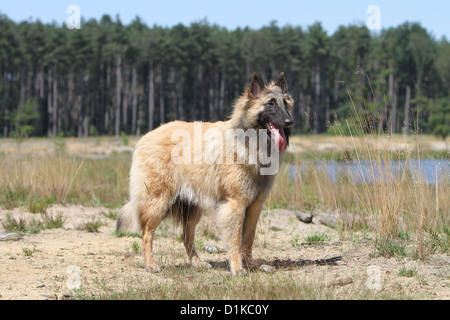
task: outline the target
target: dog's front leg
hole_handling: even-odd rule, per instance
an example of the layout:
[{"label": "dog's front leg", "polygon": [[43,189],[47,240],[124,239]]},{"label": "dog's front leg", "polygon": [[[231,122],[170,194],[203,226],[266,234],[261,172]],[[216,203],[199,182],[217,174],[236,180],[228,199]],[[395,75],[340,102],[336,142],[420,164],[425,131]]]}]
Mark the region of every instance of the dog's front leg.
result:
[{"label": "dog's front leg", "polygon": [[264,203],[264,199],[257,199],[254,203],[249,206],[246,210],[245,218],[243,228],[243,258],[245,266],[250,269],[258,267],[258,263],[253,259],[252,254],[252,249],[254,241],[257,224]]},{"label": "dog's front leg", "polygon": [[219,218],[224,231],[224,234],[229,245],[229,260],[231,272],[234,275],[246,275],[247,273],[243,266],[242,260],[243,256],[242,238],[243,227],[245,216],[245,206],[242,201],[231,199],[229,199],[226,203],[221,205],[218,211]]}]

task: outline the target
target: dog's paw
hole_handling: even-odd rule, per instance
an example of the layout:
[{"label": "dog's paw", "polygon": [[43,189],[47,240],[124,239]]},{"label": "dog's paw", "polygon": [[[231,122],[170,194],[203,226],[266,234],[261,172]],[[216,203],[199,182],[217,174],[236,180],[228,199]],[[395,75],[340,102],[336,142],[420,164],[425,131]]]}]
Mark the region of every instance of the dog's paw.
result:
[{"label": "dog's paw", "polygon": [[256,259],[248,258],[243,260],[243,264],[247,269],[252,271],[257,270],[261,267],[260,266],[264,264],[264,260],[260,259]]},{"label": "dog's paw", "polygon": [[277,270],[275,268],[271,266],[266,264],[261,264],[263,265],[260,265],[258,269],[263,272],[269,273],[273,273]]},{"label": "dog's paw", "polygon": [[145,270],[148,272],[154,273],[158,273],[162,270],[161,269],[157,264],[151,264],[153,265],[145,266]]},{"label": "dog's paw", "polygon": [[203,261],[195,261],[194,263],[194,260],[191,264],[191,265],[193,268],[204,269],[210,269],[212,268],[211,264],[208,263]]},{"label": "dog's paw", "polygon": [[247,275],[247,271],[246,270],[242,268],[242,269],[235,270],[231,270],[232,275],[235,276],[245,276]]}]

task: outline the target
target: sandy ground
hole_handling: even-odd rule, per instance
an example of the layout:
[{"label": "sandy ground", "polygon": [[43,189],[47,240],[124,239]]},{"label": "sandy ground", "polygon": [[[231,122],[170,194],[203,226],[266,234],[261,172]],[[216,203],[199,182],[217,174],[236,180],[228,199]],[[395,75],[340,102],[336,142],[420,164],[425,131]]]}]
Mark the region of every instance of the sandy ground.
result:
[{"label": "sandy ground", "polygon": [[[116,237],[113,233],[116,222],[100,214],[110,210],[100,207],[90,208],[79,205],[52,205],[46,211],[53,216],[61,212],[66,220],[62,229],[42,230],[39,234],[24,234],[20,240],[0,241],[0,299],[70,299],[78,292],[74,289],[79,287],[86,293],[105,293],[105,288],[113,288],[118,292],[126,290],[131,283],[150,284],[155,283],[166,284],[173,280],[162,274],[152,274],[144,271],[142,253],[133,251],[133,243],[140,244],[140,239],[131,237]],[[432,254],[424,262],[407,258],[395,258],[373,257],[374,247],[371,239],[366,235],[356,236],[351,239],[340,239],[336,231],[320,224],[305,224],[295,218],[294,212],[286,210],[276,210],[261,216],[254,248],[254,258],[263,258],[269,264],[277,268],[276,272],[294,272],[304,279],[336,288],[337,298],[341,297],[340,292],[368,288],[368,279],[377,279],[372,289],[387,295],[419,299],[450,299],[450,258],[448,253]],[[102,139],[91,138],[87,139],[65,139],[65,148],[69,153],[94,158],[108,157],[112,153],[131,152],[137,139],[131,139],[126,147],[120,138]],[[179,235],[179,230],[175,230],[168,224],[162,226],[159,237],[155,239],[155,251],[161,265],[185,265],[187,260],[182,243],[171,235]],[[0,152],[5,154],[14,153],[47,154],[54,151],[58,143],[47,139],[26,140],[19,146],[13,139],[0,141]],[[332,149],[343,144],[325,137],[323,141],[310,141],[306,139],[293,140],[290,148],[293,153],[311,149]],[[213,254],[200,250],[200,257],[216,266],[216,272],[229,273],[220,266],[225,265],[226,253]],[[28,213],[23,207],[8,211],[0,208],[0,233],[4,231],[1,226],[7,213],[12,213],[16,220],[20,217],[28,221],[33,218],[40,219],[39,215]],[[101,220],[106,224],[96,233],[77,230],[77,226],[92,219]],[[318,232],[325,233],[330,237],[325,244],[303,244],[305,237]],[[310,261],[337,257],[343,258],[334,265],[307,265]],[[199,230],[205,229],[205,225],[215,230],[213,219],[205,215],[199,226]],[[403,268],[417,270],[413,277],[399,276],[399,270]],[[206,245],[225,246],[221,241],[198,237]],[[449,144],[441,144],[432,147],[439,150],[449,149]]]},{"label": "sandy ground", "polygon": [[[100,214],[109,210],[103,208],[89,208],[73,205],[69,206],[53,205],[46,210],[48,214],[62,213],[66,219],[63,228],[42,231],[37,234],[25,234],[22,239],[14,241],[0,241],[0,299],[69,299],[73,297],[75,288],[81,287],[86,292],[102,291],[102,287],[115,288],[120,292],[132,281],[143,283],[160,279],[162,284],[172,280],[159,274],[147,273],[142,266],[143,261],[142,252],[134,253],[132,248],[134,241],[140,243],[140,239],[131,237],[116,237],[113,233],[116,222]],[[424,262],[407,258],[395,258],[371,257],[374,250],[371,240],[361,236],[357,239],[341,241],[338,237],[336,231],[320,224],[305,224],[296,219],[293,211],[283,210],[276,210],[263,215],[259,223],[254,252],[255,258],[263,258],[271,265],[278,266],[284,262],[284,266],[278,267],[276,272],[297,272],[317,283],[332,286],[339,290],[367,287],[367,279],[378,279],[371,289],[415,299],[450,300],[450,258],[448,254],[432,254]],[[187,261],[183,245],[172,237],[159,236],[155,241],[156,254],[164,265],[184,265]],[[75,229],[83,222],[90,221],[94,218],[105,223],[96,234]],[[304,237],[318,232],[325,233],[330,237],[326,243],[312,245],[302,244]],[[203,251],[199,251],[201,259],[223,265],[226,260],[226,253],[213,254]],[[39,216],[28,213],[22,208],[17,208],[11,211],[0,210],[0,223],[9,211],[16,218],[30,219]],[[343,257],[334,265],[301,265],[296,263],[329,258],[337,256]],[[411,277],[405,277],[398,274],[402,267],[416,270],[417,274]],[[207,245],[223,246],[220,240],[210,240],[203,237],[202,241]],[[200,223],[211,223],[213,219],[207,216]],[[178,230],[173,230],[169,228],[168,232],[178,234]],[[32,251],[32,255],[25,255],[26,249]],[[217,272],[230,272],[218,267]]]}]

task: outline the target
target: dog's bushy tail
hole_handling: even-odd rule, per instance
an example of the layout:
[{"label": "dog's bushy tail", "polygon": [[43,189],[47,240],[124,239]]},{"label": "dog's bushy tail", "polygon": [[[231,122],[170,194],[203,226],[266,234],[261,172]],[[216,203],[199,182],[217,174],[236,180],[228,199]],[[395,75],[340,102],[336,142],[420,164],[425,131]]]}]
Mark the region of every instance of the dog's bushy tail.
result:
[{"label": "dog's bushy tail", "polygon": [[138,215],[137,208],[133,205],[131,201],[130,201],[121,208],[119,214],[116,227],[116,232],[122,231],[123,232],[127,232],[141,234],[141,224]]}]

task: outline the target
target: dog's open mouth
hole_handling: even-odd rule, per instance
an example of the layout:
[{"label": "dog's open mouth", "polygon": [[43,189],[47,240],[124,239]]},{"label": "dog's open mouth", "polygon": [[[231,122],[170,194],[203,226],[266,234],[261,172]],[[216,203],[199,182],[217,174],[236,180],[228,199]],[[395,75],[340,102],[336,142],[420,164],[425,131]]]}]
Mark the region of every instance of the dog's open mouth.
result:
[{"label": "dog's open mouth", "polygon": [[286,138],[283,127],[276,127],[272,122],[268,122],[266,125],[271,134],[271,137],[274,139],[275,143],[275,148],[278,152],[282,152],[286,147]]}]

